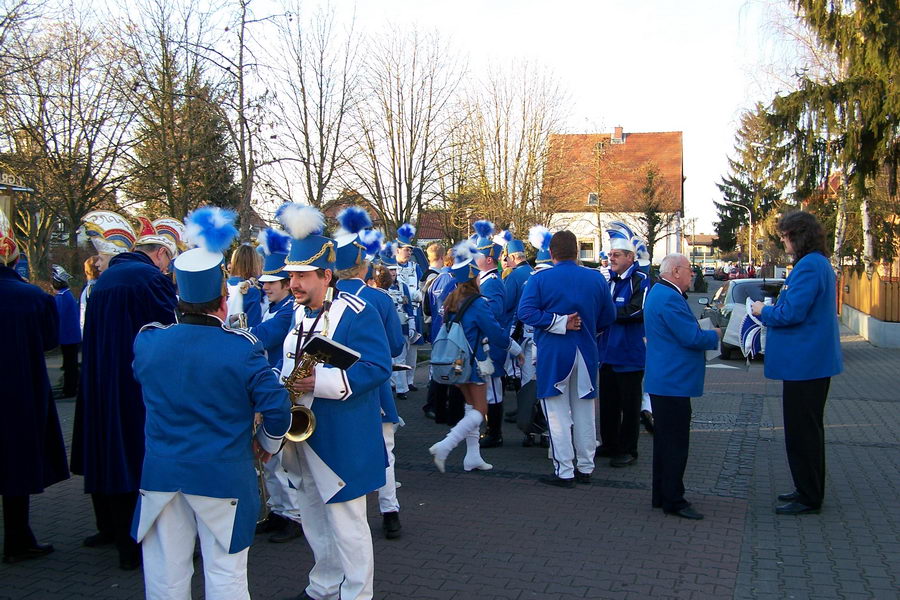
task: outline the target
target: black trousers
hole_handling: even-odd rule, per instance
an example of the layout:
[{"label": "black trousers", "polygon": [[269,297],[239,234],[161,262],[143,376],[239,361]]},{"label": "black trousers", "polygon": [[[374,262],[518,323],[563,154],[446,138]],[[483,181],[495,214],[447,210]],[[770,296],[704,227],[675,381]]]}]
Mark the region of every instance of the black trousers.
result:
[{"label": "black trousers", "polygon": [[789,465],[796,490],[799,494],[798,502],[818,509],[823,503],[825,483],[824,409],[830,385],[830,377],[811,380],[783,382],[783,415],[785,430],[785,446]]},{"label": "black trousers", "polygon": [[97,527],[99,532],[113,539],[118,550],[120,559],[135,560],[140,558],[140,547],[131,536],[131,526],[137,502],[138,491],[116,494],[91,494]]},{"label": "black trousers", "polygon": [[36,545],[36,541],[29,523],[29,496],[10,496],[4,495],[2,499],[4,518],[4,555],[15,554]]},{"label": "black trousers", "polygon": [[77,386],[79,377],[78,360],[79,344],[64,344],[60,346],[62,357],[63,385],[62,390],[65,397],[75,396],[77,392]]},{"label": "black trousers", "polygon": [[601,449],[604,455],[618,456],[625,455],[638,456],[637,448],[640,429],[640,411],[642,399],[642,383],[644,371],[616,372],[610,365],[603,365],[600,370],[598,383],[599,393],[599,418],[601,441]]},{"label": "black trousers", "polygon": [[652,505],[667,512],[677,511],[689,505],[684,496],[685,489],[683,481],[689,450],[690,427],[692,411],[690,397],[663,396],[650,394],[652,403],[655,426],[653,444]]},{"label": "black trousers", "polygon": [[428,396],[428,403],[435,414],[435,422],[447,424],[452,427],[461,420],[464,415],[465,407],[465,401],[461,391],[454,385],[448,385],[440,384],[432,381],[429,383]]}]

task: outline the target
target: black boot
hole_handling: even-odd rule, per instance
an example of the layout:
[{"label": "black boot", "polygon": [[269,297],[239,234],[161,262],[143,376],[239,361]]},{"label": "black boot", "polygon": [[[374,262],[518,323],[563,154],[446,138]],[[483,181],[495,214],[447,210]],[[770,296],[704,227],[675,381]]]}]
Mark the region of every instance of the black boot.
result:
[{"label": "black boot", "polygon": [[402,527],[399,518],[399,513],[395,511],[393,512],[388,512],[383,514],[383,531],[387,539],[396,539],[400,537]]},{"label": "black boot", "polygon": [[268,540],[271,543],[284,543],[298,538],[302,536],[302,527],[299,523],[291,519],[285,519],[286,523],[283,529],[271,535]]},{"label": "black boot", "polygon": [[480,441],[480,448],[488,448],[501,447],[503,444],[502,432],[503,410],[503,402],[495,404],[488,404],[487,425],[486,433]]}]

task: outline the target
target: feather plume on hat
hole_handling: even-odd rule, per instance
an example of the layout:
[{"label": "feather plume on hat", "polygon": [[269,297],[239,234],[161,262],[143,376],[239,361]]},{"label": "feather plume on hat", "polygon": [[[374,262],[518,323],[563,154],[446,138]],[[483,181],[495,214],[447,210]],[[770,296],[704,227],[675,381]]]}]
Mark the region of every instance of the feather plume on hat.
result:
[{"label": "feather plume on hat", "polygon": [[481,238],[490,238],[495,230],[494,224],[489,221],[485,220],[479,220],[474,223],[473,227],[477,235]]},{"label": "feather plume on hat", "polygon": [[398,236],[407,239],[411,239],[415,236],[416,232],[416,228],[412,225],[408,223],[405,223],[398,228],[397,232]]},{"label": "feather plume on hat", "polygon": [[461,264],[468,260],[475,260],[480,253],[477,250],[473,243],[469,240],[465,240],[458,243],[453,249],[454,264]]},{"label": "feather plume on hat", "polygon": [[354,206],[349,206],[343,210],[337,215],[337,219],[342,230],[347,233],[356,234],[372,226],[372,222],[367,212],[361,208]]},{"label": "feather plume on hat", "polygon": [[359,241],[365,248],[367,256],[377,256],[382,250],[384,240],[384,236],[380,231],[372,230],[364,230],[359,233]]},{"label": "feather plume on hat", "polygon": [[276,253],[287,254],[289,250],[291,238],[290,236],[271,228],[267,228],[260,233],[258,237],[259,246],[264,256],[269,256]]},{"label": "feather plume on hat", "polygon": [[552,237],[552,234],[548,228],[540,225],[537,225],[530,228],[528,236],[529,243],[537,250],[549,250],[550,241]]},{"label": "feather plume on hat", "polygon": [[222,253],[229,247],[238,234],[233,224],[236,215],[233,211],[215,207],[205,207],[194,210],[185,220],[185,237],[190,243],[214,253]]},{"label": "feather plume on hat", "polygon": [[324,230],[325,224],[324,217],[320,211],[314,207],[293,203],[286,203],[279,208],[276,213],[276,218],[290,235],[295,239],[304,239],[311,235],[320,235]]},{"label": "feather plume on hat", "polygon": [[503,230],[503,231],[494,236],[492,242],[505,248],[513,238],[513,234],[508,230]]}]

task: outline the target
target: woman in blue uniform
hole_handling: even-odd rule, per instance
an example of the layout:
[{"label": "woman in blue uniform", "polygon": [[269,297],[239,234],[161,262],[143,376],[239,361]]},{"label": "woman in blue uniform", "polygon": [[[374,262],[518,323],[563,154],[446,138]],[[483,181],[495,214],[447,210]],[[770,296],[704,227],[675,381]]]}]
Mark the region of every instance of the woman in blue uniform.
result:
[{"label": "woman in blue uniform", "polygon": [[254,327],[260,324],[262,320],[262,293],[257,282],[261,272],[260,257],[253,247],[247,244],[242,244],[233,251],[229,267],[229,277],[227,281],[228,299],[228,314],[229,318],[236,314],[242,313],[246,314],[246,327]]},{"label": "woman in blue uniform", "polygon": [[487,390],[484,382],[492,373],[483,371],[492,362],[481,340],[487,339],[491,347],[503,349],[522,361],[522,350],[510,337],[507,330],[503,329],[497,321],[486,300],[480,296],[477,278],[479,271],[475,263],[472,246],[469,242],[463,242],[454,249],[455,262],[450,271],[458,285],[444,302],[444,312],[447,324],[451,322],[465,302],[472,296],[477,296],[462,313],[461,323],[472,352],[472,367],[469,381],[457,385],[466,401],[465,416],[450,431],[443,440],[433,445],[429,450],[439,471],[445,472],[445,462],[449,454],[462,440],[466,439],[466,454],[463,465],[465,471],[478,470],[490,470],[492,466],[484,461],[480,454],[479,439],[480,426],[487,412]]}]

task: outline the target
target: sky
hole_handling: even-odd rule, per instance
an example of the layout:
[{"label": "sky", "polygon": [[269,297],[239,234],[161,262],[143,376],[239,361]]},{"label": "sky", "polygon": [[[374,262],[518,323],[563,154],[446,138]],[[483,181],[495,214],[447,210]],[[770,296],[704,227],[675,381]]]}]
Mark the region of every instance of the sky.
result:
[{"label": "sky", "polygon": [[413,24],[437,31],[467,57],[471,76],[483,73],[487,65],[526,59],[544,65],[554,73],[571,97],[567,132],[611,132],[614,126],[622,126],[625,132],[683,131],[686,219],[697,218],[695,233],[711,233],[716,216],[712,200],[720,196],[715,184],[727,173],[727,156],[731,152],[741,112],[759,100],[771,99],[761,92],[759,67],[766,49],[761,3],[751,0],[590,0],[356,0],[331,0],[340,15],[356,11],[356,29],[375,32],[388,23],[395,25]]}]

